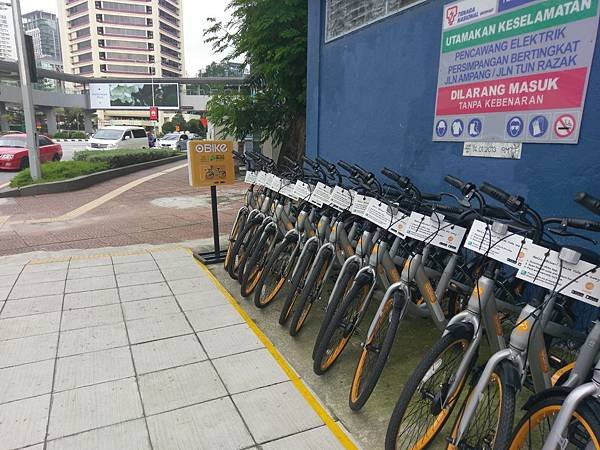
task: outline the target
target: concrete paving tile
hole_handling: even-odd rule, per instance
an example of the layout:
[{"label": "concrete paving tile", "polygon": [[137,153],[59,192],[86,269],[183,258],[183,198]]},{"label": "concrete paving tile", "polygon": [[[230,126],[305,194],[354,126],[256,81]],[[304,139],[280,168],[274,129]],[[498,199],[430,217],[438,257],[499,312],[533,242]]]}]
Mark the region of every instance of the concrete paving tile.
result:
[{"label": "concrete paving tile", "polygon": [[244,323],[244,319],[239,314],[230,304],[225,304],[225,305],[201,309],[199,310],[186,311],[186,314],[195,331],[203,331],[216,328],[224,327],[235,324]]},{"label": "concrete paving tile", "polygon": [[67,269],[60,269],[58,270],[51,270],[43,272],[24,272],[20,275],[18,280],[17,285],[36,283],[59,281],[64,281],[67,277]]},{"label": "concrete paving tile", "polygon": [[2,438],[0,441],[0,450],[6,450],[18,448],[43,442],[45,436],[49,410],[50,400],[50,395],[45,395],[0,405],[0,435]]},{"label": "concrete paving tile", "polygon": [[18,273],[14,274],[4,275],[0,275],[0,286],[1,288],[12,287],[17,279],[18,277]]},{"label": "concrete paving tile", "polygon": [[188,293],[193,292],[198,292],[209,288],[215,287],[213,283],[205,274],[201,274],[194,278],[189,278],[178,280],[168,281],[169,286],[175,295]]},{"label": "concrete paving tile", "polygon": [[61,327],[61,331],[82,328],[119,323],[123,321],[122,313],[120,304],[115,304],[111,305],[108,305],[86,308],[67,310],[63,312]]},{"label": "concrete paving tile", "polygon": [[142,374],[192,363],[204,361],[207,357],[200,344],[194,335],[186,335],[172,338],[164,339],[141,344],[131,346],[137,373]]},{"label": "concrete paving tile", "polygon": [[59,358],[56,365],[56,371],[54,388],[54,392],[72,389],[84,386],[131,377],[135,375],[130,352],[128,346],[100,351],[87,353],[68,357]]},{"label": "concrete paving tile", "polygon": [[117,423],[142,417],[142,407],[140,401],[135,378],[129,378],[61,392],[54,394],[53,403],[49,425],[48,438],[53,439]]},{"label": "concrete paving tile", "polygon": [[65,281],[55,281],[53,282],[34,283],[22,284],[17,284],[12,290],[9,296],[9,299],[16,299],[36,297],[59,294],[63,293],[65,285]]},{"label": "concrete paving tile", "polygon": [[225,396],[227,392],[210,362],[206,361],[150,373],[139,376],[139,386],[146,414],[151,415]]},{"label": "concrete paving tile", "polygon": [[140,254],[122,255],[112,256],[113,264],[121,264],[138,262],[145,261],[153,261],[152,255],[149,253],[138,253]]},{"label": "concrete paving tile", "polygon": [[154,259],[159,260],[163,260],[179,258],[192,258],[192,257],[188,250],[184,248],[176,247],[171,249],[164,249],[150,250],[150,252],[154,258]]},{"label": "concrete paving tile", "polygon": [[180,312],[179,306],[173,297],[164,297],[160,298],[141,300],[123,303],[123,311],[126,320],[132,320],[156,316],[160,316],[178,313]]},{"label": "concrete paving tile", "polygon": [[161,272],[167,281],[173,281],[183,279],[201,277],[206,278],[206,274],[198,265],[191,261],[187,261],[185,266],[179,267],[173,267],[161,268]]},{"label": "concrete paving tile", "polygon": [[209,357],[213,359],[225,356],[257,349],[264,347],[258,338],[250,328],[245,324],[241,324],[228,327],[211,330],[197,333],[200,340]]},{"label": "concrete paving tile", "polygon": [[32,446],[28,446],[21,449],[23,450],[44,450],[44,444],[42,443],[38,444]]},{"label": "concrete paving tile", "polygon": [[6,367],[18,365],[55,358],[58,344],[58,332],[54,333],[15,339],[4,341],[0,341],[0,367]]},{"label": "concrete paving tile", "polygon": [[164,278],[159,270],[143,272],[121,274],[117,275],[117,283],[119,287],[138,285],[163,282]]},{"label": "concrete paving tile", "polygon": [[12,339],[36,335],[57,332],[60,324],[60,312],[55,312],[39,314],[29,316],[10,318],[0,320],[0,340]]},{"label": "concrete paving tile", "polygon": [[192,332],[183,314],[179,313],[158,317],[152,317],[130,321],[126,321],[127,328],[129,333],[129,337],[132,344],[144,342],[159,339],[187,334]]},{"label": "concrete paving tile", "polygon": [[322,421],[299,393],[291,382],[287,382],[231,396],[239,410],[255,440],[260,443],[276,439],[322,425]]},{"label": "concrete paving tile", "polygon": [[4,403],[12,401],[46,394],[51,392],[54,364],[54,360],[48,360],[6,368],[0,369],[0,403]]},{"label": "concrete paving tile", "polygon": [[150,441],[144,420],[141,419],[125,422],[89,431],[48,442],[47,450],[114,450],[118,449],[129,450],[151,450]]},{"label": "concrete paving tile", "polygon": [[12,286],[7,286],[3,287],[0,287],[0,301],[3,301],[7,299],[11,290],[12,290]]},{"label": "concrete paving tile", "polygon": [[227,300],[221,292],[215,287],[203,291],[176,295],[177,300],[181,307],[184,311],[207,308],[228,304]]},{"label": "concrete paving tile", "polygon": [[75,257],[71,259],[69,266],[69,270],[83,268],[99,266],[112,265],[112,261],[110,257],[86,258],[79,258]]},{"label": "concrete paving tile", "polygon": [[65,290],[66,293],[81,292],[88,291],[92,291],[102,289],[107,289],[116,287],[116,283],[114,275],[107,276],[101,276],[92,278],[78,279],[71,279],[67,280]]},{"label": "concrete paving tile", "polygon": [[66,310],[106,305],[120,303],[118,291],[116,288],[109,289],[74,293],[65,294],[64,303],[64,309]]},{"label": "concrete paving tile", "polygon": [[114,275],[112,263],[111,265],[94,266],[90,267],[72,268],[70,266],[67,276],[68,279],[79,279],[97,277]]},{"label": "concrete paving tile", "polygon": [[114,272],[118,275],[129,273],[134,273],[150,271],[159,269],[154,261],[149,260],[147,261],[143,261],[130,263],[118,264],[114,265]]},{"label": "concrete paving tile", "polygon": [[171,291],[166,283],[153,283],[155,284],[138,285],[134,286],[120,287],[119,290],[121,301],[125,302],[160,297],[171,296],[172,292]]},{"label": "concrete paving tile", "polygon": [[126,330],[124,324],[121,323],[61,332],[60,338],[58,355],[61,357],[119,347],[128,345]]},{"label": "concrete paving tile", "polygon": [[254,443],[243,422],[230,399],[228,397],[149,417],[147,421],[154,450],[189,449],[240,449],[250,446]]},{"label": "concrete paving tile", "polygon": [[290,436],[261,445],[263,450],[342,450],[345,448],[326,426],[322,426]]},{"label": "concrete paving tile", "polygon": [[0,274],[1,276],[14,275],[18,275],[22,271],[24,266],[23,265],[3,264],[1,265],[0,266]]},{"label": "concrete paving tile", "polygon": [[156,262],[161,270],[173,268],[179,268],[187,266],[191,264],[196,265],[191,255],[187,256],[184,256],[173,258],[157,259]]},{"label": "concrete paving tile", "polygon": [[61,310],[63,302],[63,295],[54,295],[50,296],[38,297],[8,301],[0,314],[0,318],[6,318],[24,316],[42,313],[46,313]]},{"label": "concrete paving tile", "polygon": [[23,274],[32,273],[45,272],[55,270],[66,270],[69,265],[69,260],[59,261],[46,263],[36,264],[29,264],[25,266],[23,270]]},{"label": "concrete paving tile", "polygon": [[288,381],[288,377],[269,352],[265,349],[261,349],[217,359],[213,361],[217,371],[221,377],[229,393],[233,394],[251,390],[281,382]]}]

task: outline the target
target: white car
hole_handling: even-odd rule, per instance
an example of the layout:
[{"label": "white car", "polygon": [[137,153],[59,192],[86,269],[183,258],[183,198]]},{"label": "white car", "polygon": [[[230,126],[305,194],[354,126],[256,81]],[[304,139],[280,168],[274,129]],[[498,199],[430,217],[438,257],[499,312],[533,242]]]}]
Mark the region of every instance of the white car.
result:
[{"label": "white car", "polygon": [[177,149],[180,138],[185,133],[176,132],[172,132],[174,133],[169,133],[165,135],[161,138],[157,140],[156,148],[169,148],[175,150]]},{"label": "white car", "polygon": [[120,126],[109,126],[98,130],[90,139],[86,148],[88,150],[97,150],[104,149],[108,150],[117,149],[133,149],[148,148],[149,144],[147,134],[144,128],[140,127]]}]

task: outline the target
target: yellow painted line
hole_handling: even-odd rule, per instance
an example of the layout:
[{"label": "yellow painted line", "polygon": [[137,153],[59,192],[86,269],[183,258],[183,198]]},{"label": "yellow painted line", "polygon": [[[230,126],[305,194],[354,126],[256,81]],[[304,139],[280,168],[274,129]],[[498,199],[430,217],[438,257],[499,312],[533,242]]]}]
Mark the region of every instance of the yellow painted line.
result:
[{"label": "yellow painted line", "polygon": [[242,317],[250,328],[270,353],[289,378],[301,395],[312,408],[343,446],[347,449],[357,450],[358,448],[352,440],[330,415],[293,368],[289,364],[266,335],[260,329],[235,299],[205,265],[199,261],[195,260],[198,265],[206,272],[209,277],[230,303]]},{"label": "yellow painted line", "polygon": [[50,218],[24,220],[22,221],[7,222],[11,225],[18,224],[34,224],[60,222],[74,219],[83,215],[93,210],[124,193],[146,182],[166,174],[173,172],[182,168],[187,167],[187,163],[171,168],[137,179],[99,197],[90,202],[79,207],[61,216]]}]

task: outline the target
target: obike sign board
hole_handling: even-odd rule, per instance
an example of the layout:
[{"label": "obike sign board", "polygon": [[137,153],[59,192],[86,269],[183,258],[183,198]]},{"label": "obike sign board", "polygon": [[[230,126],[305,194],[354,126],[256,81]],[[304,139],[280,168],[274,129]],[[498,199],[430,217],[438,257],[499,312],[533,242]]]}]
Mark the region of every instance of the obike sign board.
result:
[{"label": "obike sign board", "polygon": [[235,183],[235,177],[233,157],[233,142],[220,140],[216,141],[196,140],[188,141],[188,167],[190,186],[201,187],[229,184]]},{"label": "obike sign board", "polygon": [[443,26],[433,136],[433,141],[461,141],[554,143],[576,144],[578,140],[598,27],[598,0],[463,0],[443,6]]}]

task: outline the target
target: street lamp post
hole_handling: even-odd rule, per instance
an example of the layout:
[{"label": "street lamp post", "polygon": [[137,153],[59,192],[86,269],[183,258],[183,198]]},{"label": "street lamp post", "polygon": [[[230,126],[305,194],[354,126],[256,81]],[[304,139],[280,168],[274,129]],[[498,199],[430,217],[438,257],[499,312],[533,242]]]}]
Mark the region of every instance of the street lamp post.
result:
[{"label": "street lamp post", "polygon": [[31,178],[35,180],[41,178],[41,170],[39,153],[33,97],[29,68],[29,58],[34,55],[28,55],[25,44],[25,35],[22,24],[21,11],[19,0],[12,0],[12,7],[13,19],[14,25],[21,87],[24,118],[25,123],[27,144]]},{"label": "street lamp post", "polygon": [[[156,72],[156,66],[154,63],[151,67],[151,78],[152,100],[152,104],[153,110],[155,107],[155,89],[154,80]],[[157,112],[157,120],[153,120],[153,133],[156,139],[157,134],[157,130],[158,114],[158,110]]]}]

